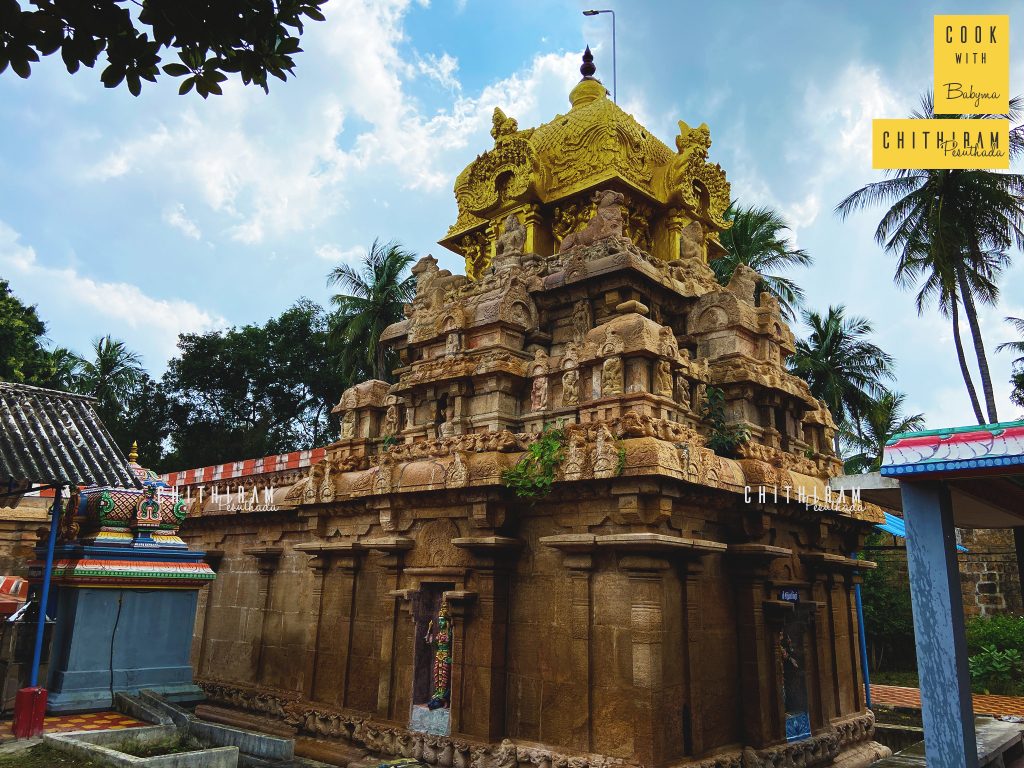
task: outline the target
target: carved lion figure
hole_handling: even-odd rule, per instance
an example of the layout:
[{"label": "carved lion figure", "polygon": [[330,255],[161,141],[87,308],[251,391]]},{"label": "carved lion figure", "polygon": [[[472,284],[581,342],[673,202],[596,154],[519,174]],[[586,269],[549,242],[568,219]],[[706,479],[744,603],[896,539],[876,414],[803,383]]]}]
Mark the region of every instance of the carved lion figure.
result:
[{"label": "carved lion figure", "polygon": [[622,236],[624,223],[621,207],[624,203],[625,199],[623,194],[609,190],[595,192],[593,199],[597,204],[597,210],[587,226],[578,232],[568,234],[562,241],[559,248],[560,253],[580,245],[587,246],[605,238]]}]

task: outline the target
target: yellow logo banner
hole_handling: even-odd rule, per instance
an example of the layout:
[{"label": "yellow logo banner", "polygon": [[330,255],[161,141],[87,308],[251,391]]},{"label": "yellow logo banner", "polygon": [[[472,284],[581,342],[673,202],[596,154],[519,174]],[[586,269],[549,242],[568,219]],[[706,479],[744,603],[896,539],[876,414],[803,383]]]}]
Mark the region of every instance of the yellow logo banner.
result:
[{"label": "yellow logo banner", "polygon": [[1002,118],[978,119],[947,119],[876,119],[872,121],[873,156],[872,165],[876,169],[1009,169],[1009,120]]},{"label": "yellow logo banner", "polygon": [[936,114],[1007,114],[1009,107],[1009,15],[935,15],[934,20],[934,108]]}]

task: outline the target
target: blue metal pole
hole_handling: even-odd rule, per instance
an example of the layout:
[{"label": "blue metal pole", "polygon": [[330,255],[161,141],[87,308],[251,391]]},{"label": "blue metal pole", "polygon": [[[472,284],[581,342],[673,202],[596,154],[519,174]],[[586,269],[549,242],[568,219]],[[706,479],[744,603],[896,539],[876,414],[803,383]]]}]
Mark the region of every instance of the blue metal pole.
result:
[{"label": "blue metal pole", "polygon": [[855,598],[859,632],[861,662],[863,673],[865,693],[865,705],[870,710],[872,706],[870,680],[870,676],[868,666],[868,659],[866,651],[866,638],[864,625],[863,608],[861,590],[861,583],[855,584]]},{"label": "blue metal pole", "polygon": [[49,533],[39,608],[39,614],[31,669],[30,688],[38,687],[38,677],[41,660],[46,618],[46,611],[49,595],[56,539],[61,509],[61,488],[59,485],[56,489],[51,518],[51,525]]}]

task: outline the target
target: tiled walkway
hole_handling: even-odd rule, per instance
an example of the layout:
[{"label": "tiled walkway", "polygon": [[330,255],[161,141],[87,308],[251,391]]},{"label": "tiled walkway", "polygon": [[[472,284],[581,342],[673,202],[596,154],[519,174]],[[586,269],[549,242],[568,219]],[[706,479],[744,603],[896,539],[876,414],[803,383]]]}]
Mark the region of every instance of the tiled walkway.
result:
[{"label": "tiled walkway", "polygon": [[[919,689],[915,688],[871,684],[872,703],[888,707],[905,707],[917,709],[921,707]],[[973,698],[975,715],[1009,715],[1024,716],[1024,698],[1007,696],[975,694]]]},{"label": "tiled walkway", "polygon": [[[149,723],[142,722],[117,712],[106,712],[46,717],[44,721],[44,733],[57,733],[84,730],[118,730],[149,725]],[[0,723],[0,741],[7,740],[13,738],[12,727],[12,720],[6,719]]]}]

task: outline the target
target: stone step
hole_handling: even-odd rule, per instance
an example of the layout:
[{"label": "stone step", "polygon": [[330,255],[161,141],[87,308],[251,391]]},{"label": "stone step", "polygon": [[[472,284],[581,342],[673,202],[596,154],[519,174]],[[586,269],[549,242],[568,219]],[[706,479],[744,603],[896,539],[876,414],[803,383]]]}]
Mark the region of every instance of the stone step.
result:
[{"label": "stone step", "polygon": [[363,768],[363,762],[369,762],[368,768],[376,768],[380,760],[369,756],[366,750],[341,741],[301,737],[295,739],[295,752],[297,756],[308,758],[344,768]]},{"label": "stone step", "polygon": [[277,720],[217,706],[203,704],[196,707],[194,714],[199,719],[243,729],[285,738],[294,738],[296,729]]}]

